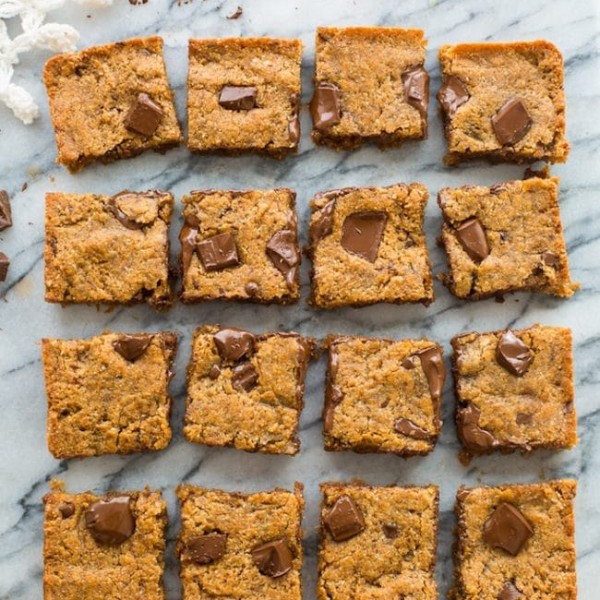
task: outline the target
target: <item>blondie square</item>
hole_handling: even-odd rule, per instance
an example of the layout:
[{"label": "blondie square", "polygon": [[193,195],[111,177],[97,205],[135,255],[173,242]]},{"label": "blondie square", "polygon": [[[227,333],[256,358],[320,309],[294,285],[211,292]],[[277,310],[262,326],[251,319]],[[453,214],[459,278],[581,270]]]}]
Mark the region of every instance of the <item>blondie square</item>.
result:
[{"label": "blondie square", "polygon": [[205,326],[196,330],[192,344],[192,355],[188,369],[187,395],[184,429],[184,435],[188,441],[214,446],[231,446],[245,451],[275,454],[296,454],[299,449],[298,429],[300,414],[303,406],[304,382],[306,371],[314,350],[314,341],[292,333],[277,333],[257,335],[234,328],[221,328],[217,326]]},{"label": "blondie square", "polygon": [[567,253],[563,233],[558,200],[558,178],[533,178],[511,181],[489,187],[471,186],[441,189],[438,200],[444,219],[441,239],[448,257],[449,272],[440,277],[453,294],[462,299],[475,300],[516,291],[530,290],[560,297],[569,297],[580,287],[570,279]]},{"label": "blondie square", "polygon": [[329,451],[352,450],[359,452],[394,453],[402,456],[425,455],[433,449],[441,429],[440,408],[445,372],[441,348],[429,340],[408,340],[396,341],[383,339],[352,337],[330,337],[327,341],[329,356],[323,418],[323,430],[325,449]]},{"label": "blondie square", "polygon": [[177,546],[184,600],[208,600],[225,598],[251,600],[302,600],[301,568],[303,559],[301,523],[304,505],[302,485],[297,483],[293,492],[280,489],[249,494],[231,493],[186,485],[180,485],[177,491],[181,509],[181,531]]},{"label": "blondie square", "polygon": [[316,60],[314,82],[315,88],[310,107],[313,123],[312,137],[315,142],[339,149],[356,147],[367,141],[373,141],[382,147],[398,145],[404,141],[412,139],[421,140],[427,137],[427,116],[429,96],[429,76],[424,67],[426,42],[422,30],[385,27],[355,27],[345,28],[319,27],[316,34]]},{"label": "blondie square", "polygon": [[112,197],[90,194],[47,193],[46,199],[45,279],[46,301],[66,304],[85,303],[131,304],[145,301],[159,309],[169,307],[172,301],[169,280],[169,242],[168,231],[174,199],[171,194],[155,190],[143,193],[123,192]]},{"label": "blondie square", "polygon": [[292,190],[282,188],[272,190],[233,191],[217,190],[195,191],[183,198],[185,222],[180,235],[181,246],[182,302],[194,302],[217,299],[250,301],[261,303],[292,303],[299,299],[300,291],[299,268],[301,259],[298,245],[295,194]]},{"label": "blondie square", "polygon": [[188,99],[188,146],[190,150],[199,152],[222,151],[229,153],[256,152],[278,158],[297,151],[300,134],[299,112],[301,88],[301,61],[303,45],[300,40],[266,38],[192,39],[189,43]]},{"label": "blondie square", "polygon": [[347,188],[317,194],[311,202],[310,239],[309,253],[312,259],[312,295],[309,302],[319,308],[332,308],[346,306],[361,306],[380,302],[397,303],[421,303],[428,305],[434,298],[431,269],[423,228],[424,212],[428,197],[427,189],[421,184],[398,184],[382,188]]},{"label": "blondie square", "polygon": [[445,162],[452,165],[468,159],[485,158],[495,161],[528,162],[542,160],[554,163],[565,163],[570,148],[565,137],[565,102],[563,76],[563,60],[560,51],[550,42],[540,40],[530,42],[461,44],[441,47],[439,54],[442,77],[442,86],[438,94],[445,125],[445,130],[448,146]]},{"label": "blondie square", "polygon": [[359,484],[321,483],[322,498],[321,523],[317,593],[318,600],[387,600],[391,599],[416,600],[438,600],[437,589],[434,576],[437,541],[439,492],[437,486],[419,487],[377,487]]},{"label": "blondie square", "polygon": [[573,447],[577,442],[577,423],[574,401],[572,342],[571,330],[564,328],[535,325],[528,329],[465,334],[452,338],[453,354],[452,360],[457,400],[456,417],[458,435],[468,455],[487,453],[497,450],[508,452],[516,450],[527,452],[537,448],[561,449]]},{"label": "blondie square", "polygon": [[576,492],[576,482],[571,480],[558,480],[544,483],[525,485],[506,485],[498,487],[460,488],[457,494],[456,513],[458,523],[455,559],[456,576],[454,593],[451,597],[455,600],[577,600],[576,557],[574,534],[574,499]]},{"label": "blondie square", "polygon": [[121,600],[126,599],[163,600],[165,596],[162,582],[164,566],[165,532],[167,521],[166,504],[160,493],[151,491],[113,492],[101,497],[89,492],[74,495],[65,493],[59,488],[45,496],[44,547],[44,600]]},{"label": "blondie square", "polygon": [[168,388],[178,337],[169,331],[153,334],[131,334],[109,333],[87,339],[72,340],[42,339],[42,351],[48,406],[47,438],[50,452],[57,458],[67,458],[113,454],[124,454],[166,448],[171,438],[169,419],[171,404]]},{"label": "blondie square", "polygon": [[137,155],[148,149],[163,151],[178,145],[183,140],[175,111],[173,93],[169,86],[163,56],[163,40],[159,36],[134,39],[53,57],[45,65],[44,76],[58,149],[58,162],[75,172],[94,160],[108,162]]}]

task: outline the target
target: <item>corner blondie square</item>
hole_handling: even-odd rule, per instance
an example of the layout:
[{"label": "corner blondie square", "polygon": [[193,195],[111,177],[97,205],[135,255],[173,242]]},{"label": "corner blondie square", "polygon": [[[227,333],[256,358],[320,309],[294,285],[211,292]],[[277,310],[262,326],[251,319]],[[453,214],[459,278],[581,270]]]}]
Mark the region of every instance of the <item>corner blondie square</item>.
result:
[{"label": "corner blondie square", "polygon": [[396,146],[407,140],[421,140],[427,137],[427,118],[429,95],[429,76],[424,67],[426,43],[423,30],[386,27],[351,27],[347,28],[319,27],[316,34],[316,59],[314,81],[315,90],[310,105],[313,122],[312,138],[317,143],[340,149],[356,147],[367,141],[373,141],[382,147]]},{"label": "corner blondie square", "polygon": [[400,598],[404,600],[438,600],[435,572],[439,509],[439,491],[437,486],[418,487],[372,486],[361,484],[325,483],[320,485],[322,494],[317,600],[343,600],[354,599],[385,600]]},{"label": "corner blondie square", "polygon": [[323,419],[323,433],[326,451],[352,450],[356,452],[395,453],[401,456],[424,455],[433,450],[441,429],[440,410],[442,392],[445,379],[445,370],[441,347],[428,339],[395,341],[386,339],[331,336],[327,341],[329,355]]},{"label": "corner blondie square", "polygon": [[445,133],[448,146],[445,162],[451,165],[470,159],[484,158],[494,161],[529,163],[541,160],[553,163],[565,163],[570,148],[565,136],[565,107],[563,59],[558,47],[547,41],[539,40],[527,42],[462,44],[442,46],[439,51],[442,85],[438,95],[445,124]]},{"label": "corner blondie square", "polygon": [[130,304],[146,302],[158,309],[170,308],[172,300],[169,278],[169,240],[168,233],[174,198],[168,193],[155,190],[147,192],[123,192],[113,196],[86,194],[46,193],[45,240],[45,301],[67,304],[80,303]]},{"label": "corner blondie square", "polygon": [[458,523],[456,532],[457,540],[455,547],[455,586],[451,597],[456,600],[577,600],[574,499],[577,485],[574,480],[558,480],[525,485],[504,485],[496,487],[459,488],[455,510]]},{"label": "corner blondie square", "polygon": [[50,452],[57,458],[68,458],[158,450],[165,448],[171,440],[170,416],[171,404],[168,387],[172,374],[171,369],[177,345],[177,336],[169,331],[152,334],[136,334],[108,333],[87,339],[42,339],[42,352],[48,407],[47,439]]},{"label": "corner blondie square", "polygon": [[559,178],[532,177],[524,180],[509,181],[491,186],[469,186],[441,189],[437,197],[443,216],[441,241],[448,257],[449,272],[439,277],[453,294],[461,299],[476,300],[517,291],[539,292],[558,297],[570,297],[580,286],[571,280],[558,200]]},{"label": "corner blondie square", "polygon": [[216,190],[194,191],[183,198],[183,214],[185,223],[180,233],[182,286],[181,299],[187,303],[217,299],[286,304],[296,302],[300,294],[300,281],[299,270],[301,259],[298,243],[297,220],[294,191],[286,188],[269,190],[252,190],[246,191]]},{"label": "corner blondie square", "polygon": [[297,454],[300,446],[298,435],[299,420],[303,405],[305,375],[315,347],[314,341],[294,333],[276,333],[257,335],[235,328],[212,325],[199,328],[195,331],[192,343],[192,354],[188,370],[184,435],[188,441],[213,446],[230,446],[241,450],[274,454]]},{"label": "corner blondie square", "polygon": [[423,227],[425,207],[428,199],[427,189],[422,184],[398,184],[381,188],[346,188],[317,194],[311,202],[310,237],[309,254],[312,260],[312,293],[309,302],[317,307],[326,309],[347,306],[362,306],[381,302],[394,303],[421,303],[427,305],[434,300],[431,267]]},{"label": "corner blondie square", "polygon": [[297,151],[300,134],[299,109],[300,105],[302,41],[293,39],[258,38],[227,38],[223,39],[191,39],[189,44],[188,99],[188,148],[197,152],[219,151],[229,153],[254,152],[280,158]]},{"label": "corner blondie square", "polygon": [[180,484],[177,490],[181,512],[181,529],[177,545],[183,594],[183,600],[208,600],[226,598],[245,600],[302,600],[302,588],[301,571],[303,559],[301,524],[304,506],[302,484],[296,483],[292,492],[282,489],[245,494]]},{"label": "corner blondie square", "polygon": [[577,442],[577,420],[574,402],[572,332],[565,328],[536,325],[527,329],[463,334],[452,339],[453,353],[452,360],[456,394],[456,421],[458,434],[467,455],[485,454],[497,450],[503,452],[521,451],[529,452],[537,448],[558,449],[572,448]]},{"label": "corner blondie square", "polygon": [[151,491],[111,492],[101,497],[91,492],[67,494],[54,483],[55,489],[44,497],[44,542],[43,549],[44,571],[43,580],[44,600],[121,600],[125,598],[151,600],[164,600],[165,596],[163,585],[165,534],[167,522],[167,506],[160,493]]},{"label": "corner blondie square", "polygon": [[144,38],[137,38],[53,57],[47,62],[44,71],[44,78],[49,100],[50,112],[55,131],[59,162],[75,172],[94,160],[108,162],[137,155],[146,150],[164,151],[181,143],[182,137],[175,110],[173,93],[169,85],[163,55],[163,40],[159,36]]}]

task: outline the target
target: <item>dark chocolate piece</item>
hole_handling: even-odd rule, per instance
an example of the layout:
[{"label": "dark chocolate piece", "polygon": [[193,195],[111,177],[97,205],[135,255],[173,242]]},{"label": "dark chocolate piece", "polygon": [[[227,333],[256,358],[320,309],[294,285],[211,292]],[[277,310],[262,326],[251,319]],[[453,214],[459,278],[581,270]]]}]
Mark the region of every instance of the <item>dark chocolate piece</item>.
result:
[{"label": "dark chocolate piece", "polygon": [[204,535],[194,537],[188,541],[185,545],[186,552],[189,560],[197,564],[204,565],[210,564],[221,558],[226,553],[227,535],[217,532],[212,532]]},{"label": "dark chocolate piece", "polygon": [[66,503],[61,503],[58,508],[62,518],[65,519],[71,517],[75,512],[75,508],[73,504],[72,503],[64,502]]},{"label": "dark chocolate piece", "polygon": [[183,226],[179,236],[182,251],[181,260],[183,272],[185,274],[189,267],[194,253],[196,251],[197,239],[199,232],[198,228],[190,223],[186,218],[186,222]]},{"label": "dark chocolate piece", "polygon": [[432,398],[436,401],[440,399],[445,381],[446,374],[441,352],[437,346],[432,346],[422,350],[417,353],[423,370],[427,379]]},{"label": "dark chocolate piece", "polygon": [[257,88],[252,86],[233,86],[225,85],[221,90],[219,96],[219,102],[220,106],[228,110],[243,111],[248,111],[257,107]]},{"label": "dark chocolate piece", "polygon": [[285,279],[289,288],[295,283],[296,268],[299,262],[300,258],[296,242],[296,237],[293,231],[289,230],[282,230],[275,233],[270,239],[266,248],[266,252],[273,265],[281,272]]},{"label": "dark chocolate piece", "polygon": [[327,511],[323,517],[324,523],[331,535],[334,541],[338,542],[345,541],[361,533],[365,528],[365,522],[361,510],[351,497],[344,495],[337,500],[331,509]]},{"label": "dark chocolate piece", "polygon": [[311,228],[311,242],[313,246],[319,241],[325,237],[329,236],[331,234],[333,226],[333,214],[337,200],[335,198],[331,200],[320,209],[314,222]]},{"label": "dark chocolate piece", "polygon": [[290,95],[291,112],[288,124],[288,131],[291,143],[295,145],[298,143],[301,134],[299,114],[300,108],[300,95],[295,93]]},{"label": "dark chocolate piece", "polygon": [[340,91],[338,87],[333,84],[325,82],[319,82],[316,87],[312,98],[309,105],[314,129],[323,132],[340,122],[341,118]]},{"label": "dark chocolate piece", "polygon": [[10,264],[10,260],[4,253],[0,252],[0,282],[5,281],[7,277]]},{"label": "dark chocolate piece", "polygon": [[255,337],[252,333],[234,328],[225,328],[214,334],[213,338],[220,356],[223,360],[230,361],[236,361],[254,350]]},{"label": "dark chocolate piece", "polygon": [[231,233],[227,232],[197,241],[196,248],[198,255],[204,267],[207,272],[222,270],[229,267],[238,266],[240,262],[237,250],[235,239]]},{"label": "dark chocolate piece", "polygon": [[415,66],[403,73],[402,78],[405,96],[408,103],[419,111],[422,118],[426,118],[429,99],[429,76],[426,70],[421,66]]},{"label": "dark chocolate piece", "polygon": [[519,591],[511,581],[507,581],[504,585],[498,596],[498,600],[518,600],[523,597],[522,593]]},{"label": "dark chocolate piece", "polygon": [[501,548],[513,556],[517,555],[527,541],[534,533],[533,529],[531,525],[524,516],[514,505],[504,502],[497,507],[484,524],[483,533],[483,538],[486,543],[495,548]]},{"label": "dark chocolate piece", "polygon": [[96,502],[89,507],[85,513],[85,525],[94,539],[100,544],[111,545],[119,545],[133,535],[135,528],[135,521],[130,506],[130,498],[127,496],[119,496]]},{"label": "dark chocolate piece", "polygon": [[163,118],[164,114],[160,106],[153,101],[147,93],[139,93],[137,97],[133,102],[125,118],[125,127],[129,130],[140,134],[146,137],[150,137],[155,133]]},{"label": "dark chocolate piece", "polygon": [[410,420],[405,418],[397,418],[394,424],[394,428],[398,433],[417,440],[429,440],[433,436]]},{"label": "dark chocolate piece", "polygon": [[386,538],[391,540],[396,539],[399,535],[399,531],[398,527],[394,524],[383,524],[382,527],[383,532]]},{"label": "dark chocolate piece", "polygon": [[245,361],[234,367],[232,377],[232,386],[238,391],[250,392],[258,384],[258,373],[249,361]]},{"label": "dark chocolate piece", "polygon": [[533,354],[527,345],[511,331],[509,330],[503,334],[498,342],[496,349],[496,359],[499,364],[510,373],[519,377],[523,376],[528,370],[533,360]]},{"label": "dark chocolate piece", "polygon": [[522,101],[517,98],[511,98],[505,103],[491,119],[492,126],[496,137],[499,143],[503,145],[513,145],[520,141],[527,133],[532,125],[532,121]]},{"label": "dark chocolate piece", "polygon": [[293,556],[286,539],[282,539],[274,540],[261,545],[253,549],[251,553],[255,565],[263,575],[273,578],[277,578],[282,576],[291,570],[293,562]]},{"label": "dark chocolate piece", "polygon": [[449,76],[446,80],[438,93],[438,99],[444,110],[446,117],[449,119],[453,118],[457,110],[469,100],[470,96],[464,83],[457,76]]},{"label": "dark chocolate piece", "polygon": [[543,263],[547,266],[558,268],[560,265],[560,258],[556,255],[550,251],[546,251],[541,254],[541,258]]},{"label": "dark chocolate piece", "polygon": [[153,335],[144,334],[121,335],[118,340],[114,341],[112,345],[116,352],[120,354],[125,359],[130,362],[135,362],[139,357],[143,355],[153,340]]},{"label": "dark chocolate piece", "polygon": [[215,365],[212,365],[208,373],[209,378],[213,380],[215,380],[219,378],[221,371],[221,367],[220,369],[219,365],[213,364]]},{"label": "dark chocolate piece", "polygon": [[108,199],[108,208],[117,220],[126,228],[132,230],[138,230],[150,225],[150,223],[136,221],[135,216],[128,216],[123,210],[120,205],[121,201],[129,199],[139,199],[150,196],[154,196],[156,192],[136,193],[124,191]]},{"label": "dark chocolate piece", "polygon": [[231,14],[226,17],[229,20],[235,20],[242,16],[243,12],[243,8],[239,5],[236,10]]},{"label": "dark chocolate piece", "polygon": [[481,412],[474,404],[468,404],[465,408],[461,408],[458,412],[457,417],[457,427],[459,435],[466,448],[480,451],[485,451],[499,446],[499,442],[489,431],[482,429],[479,425],[479,421]]},{"label": "dark chocolate piece", "polygon": [[12,216],[11,211],[10,200],[8,194],[5,190],[0,190],[0,232],[12,226]]},{"label": "dark chocolate piece", "polygon": [[342,227],[342,232],[341,245],[349,253],[355,254],[372,263],[376,260],[387,220],[387,214],[383,212],[357,212],[346,217]]},{"label": "dark chocolate piece", "polygon": [[245,285],[245,290],[247,294],[251,297],[253,297],[257,295],[260,289],[260,287],[257,282],[251,281]]},{"label": "dark chocolate piece", "polygon": [[457,239],[465,251],[473,261],[479,263],[485,259],[490,253],[490,251],[484,228],[481,223],[477,218],[470,218],[459,225],[455,230]]}]

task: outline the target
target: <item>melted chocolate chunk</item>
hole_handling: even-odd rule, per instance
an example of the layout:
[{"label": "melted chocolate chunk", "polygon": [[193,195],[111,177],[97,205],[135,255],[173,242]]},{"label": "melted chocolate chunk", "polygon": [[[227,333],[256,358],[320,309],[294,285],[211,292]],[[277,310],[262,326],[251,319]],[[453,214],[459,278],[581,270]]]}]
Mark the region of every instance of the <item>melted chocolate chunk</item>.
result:
[{"label": "melted chocolate chunk", "polygon": [[426,70],[421,66],[415,66],[403,73],[402,78],[405,96],[408,103],[419,111],[422,117],[426,117],[429,98],[429,76]]},{"label": "melted chocolate chunk", "polygon": [[186,224],[183,226],[179,236],[182,250],[181,259],[183,274],[185,275],[190,265],[192,257],[196,249],[197,239],[199,232],[197,227],[193,226],[186,221]]},{"label": "melted chocolate chunk", "polygon": [[135,520],[130,507],[130,498],[127,496],[121,496],[99,501],[91,505],[85,512],[85,524],[91,535],[98,543],[106,545],[119,545],[133,535],[135,528]]},{"label": "melted chocolate chunk", "polygon": [[529,368],[533,360],[533,354],[527,345],[511,331],[509,330],[503,334],[498,342],[496,349],[496,358],[498,363],[505,369],[512,374],[519,377],[523,376]]},{"label": "melted chocolate chunk", "polygon": [[10,202],[8,194],[5,190],[0,190],[0,232],[12,226],[12,218]]},{"label": "melted chocolate chunk", "polygon": [[348,540],[362,532],[365,528],[365,522],[362,513],[360,509],[353,499],[346,495],[343,495],[337,500],[331,509],[326,512],[323,517],[323,521],[334,541],[339,542]]},{"label": "melted chocolate chunk", "polygon": [[139,230],[152,224],[151,223],[143,221],[136,220],[136,215],[128,215],[119,204],[123,201],[126,205],[128,201],[133,201],[134,204],[141,199],[156,196],[156,192],[136,193],[124,191],[110,198],[107,203],[108,208],[115,218],[126,228],[132,230]]},{"label": "melted chocolate chunk", "polygon": [[208,373],[209,378],[213,380],[215,380],[219,378],[221,372],[221,368],[217,364],[213,364],[215,365],[212,365]]},{"label": "melted chocolate chunk", "polygon": [[341,121],[340,91],[338,87],[333,84],[325,82],[320,82],[315,89],[311,100],[309,106],[313,122],[314,129],[323,132],[327,130]]},{"label": "melted chocolate chunk", "polygon": [[436,346],[432,346],[417,353],[423,370],[427,379],[431,395],[434,400],[439,400],[444,386],[446,374],[442,356],[440,349]]},{"label": "melted chocolate chunk", "polygon": [[295,282],[296,268],[300,261],[300,258],[296,241],[296,236],[294,232],[286,229],[276,232],[270,239],[266,248],[266,252],[273,265],[281,272],[285,279],[288,287],[291,288]]},{"label": "melted chocolate chunk", "polygon": [[145,334],[132,334],[128,335],[122,335],[112,344],[115,351],[121,355],[125,359],[130,362],[134,362],[143,355],[153,340],[153,335]]},{"label": "melted chocolate chunk", "polygon": [[498,600],[518,600],[523,597],[522,593],[519,591],[511,581],[507,581],[504,585],[498,596]]},{"label": "melted chocolate chunk", "polygon": [[455,76],[448,77],[438,93],[438,99],[443,108],[445,114],[448,119],[453,118],[457,110],[469,100],[470,96],[464,82]]},{"label": "melted chocolate chunk", "polygon": [[299,116],[300,104],[300,95],[295,93],[290,95],[291,112],[288,124],[288,131],[290,140],[294,146],[297,144],[300,138],[301,133]]},{"label": "melted chocolate chunk", "polygon": [[311,242],[314,246],[317,242],[331,234],[333,227],[333,215],[336,204],[336,199],[334,198],[322,207],[318,212],[311,226]]},{"label": "melted chocolate chunk", "polygon": [[478,451],[485,451],[497,447],[499,442],[489,431],[482,429],[479,425],[481,412],[474,404],[469,404],[464,408],[460,409],[457,414],[457,427],[459,436],[466,448]]},{"label": "melted chocolate chunk", "polygon": [[399,535],[399,531],[398,527],[394,524],[383,524],[382,527],[383,532],[386,538],[391,540],[396,539]]},{"label": "melted chocolate chunk", "polygon": [[0,252],[0,282],[5,281],[7,277],[10,264],[10,259],[4,253]]},{"label": "melted chocolate chunk", "polygon": [[190,561],[202,565],[210,564],[221,558],[226,553],[227,535],[217,532],[213,532],[191,538],[185,545],[187,555]]},{"label": "melted chocolate chunk", "polygon": [[342,232],[341,245],[347,252],[357,255],[366,260],[373,263],[376,260],[387,220],[387,214],[383,212],[357,212],[346,217],[342,227]]},{"label": "melted chocolate chunk", "polygon": [[405,436],[418,440],[431,440],[431,435],[423,429],[410,420],[404,418],[400,418],[395,420],[394,427],[395,431]]},{"label": "melted chocolate chunk", "polygon": [[505,103],[491,119],[492,126],[496,137],[498,141],[501,145],[513,145],[520,141],[527,133],[532,125],[532,121],[522,101],[516,98],[511,98]]},{"label": "melted chocolate chunk", "polygon": [[257,107],[257,88],[250,86],[233,86],[225,85],[221,90],[219,96],[219,102],[220,106],[228,110],[243,111],[248,111]]},{"label": "melted chocolate chunk", "polygon": [[554,268],[558,268],[560,265],[560,258],[555,254],[549,251],[541,253],[541,258],[543,263],[547,266],[553,267]]},{"label": "melted chocolate chunk", "polygon": [[240,263],[234,236],[230,233],[226,232],[196,242],[196,248],[198,255],[204,267],[207,272],[223,270],[229,267],[238,266]]},{"label": "melted chocolate chunk", "polygon": [[282,538],[277,540],[271,541],[254,548],[251,553],[255,565],[261,574],[273,578],[278,578],[290,571],[293,563],[293,556],[289,546],[286,540]]},{"label": "melted chocolate chunk", "polygon": [[457,239],[470,258],[475,262],[479,263],[485,259],[490,253],[490,249],[487,240],[484,227],[477,218],[470,218],[459,225],[455,230]]},{"label": "melted chocolate chunk", "polygon": [[133,102],[125,118],[125,127],[129,130],[140,134],[146,137],[151,137],[157,130],[164,116],[164,114],[160,106],[153,101],[147,93],[140,93]]},{"label": "melted chocolate chunk", "polygon": [[249,392],[257,386],[259,377],[257,372],[253,366],[249,361],[245,361],[234,367],[232,377],[232,386],[238,391],[242,391]]},{"label": "melted chocolate chunk", "polygon": [[75,512],[75,508],[73,504],[71,503],[61,503],[58,508],[62,518],[65,519],[71,517]]},{"label": "melted chocolate chunk", "polygon": [[225,328],[214,334],[213,338],[219,354],[224,361],[237,361],[254,350],[255,337],[252,333],[234,328]]},{"label": "melted chocolate chunk", "polygon": [[497,507],[484,524],[483,533],[483,538],[486,543],[493,547],[502,549],[511,555],[516,556],[534,532],[531,525],[524,516],[514,505],[504,502]]}]

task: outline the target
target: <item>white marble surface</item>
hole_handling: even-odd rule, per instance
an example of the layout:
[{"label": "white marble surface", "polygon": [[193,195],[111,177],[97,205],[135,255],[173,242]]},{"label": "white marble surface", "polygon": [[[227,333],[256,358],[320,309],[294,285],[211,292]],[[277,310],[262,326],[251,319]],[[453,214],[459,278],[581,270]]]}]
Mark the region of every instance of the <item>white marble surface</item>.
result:
[{"label": "white marble surface", "polygon": [[[159,32],[166,40],[168,69],[182,117],[185,98],[186,42],[191,37],[254,35],[300,36],[306,45],[303,69],[305,103],[310,97],[315,26],[371,24],[422,27],[429,38],[428,62],[434,93],[439,85],[436,48],[446,42],[548,38],[561,48],[566,59],[567,119],[572,151],[568,164],[552,169],[561,179],[561,205],[573,276],[583,284],[580,293],[566,301],[518,293],[501,304],[490,301],[468,304],[454,300],[442,286],[436,283],[437,300],[429,308],[388,306],[321,312],[308,308],[303,299],[297,307],[258,307],[224,303],[176,307],[164,316],[145,306],[104,311],[91,307],[62,307],[43,303],[43,212],[45,191],[114,193],[124,188],[141,189],[160,187],[173,191],[177,197],[196,187],[263,188],[286,185],[298,190],[301,230],[306,228],[308,200],[315,191],[343,186],[418,181],[427,184],[433,197],[441,186],[492,182],[521,177],[522,167],[472,165],[452,170],[442,166],[442,129],[432,100],[429,140],[384,153],[369,147],[350,153],[337,153],[311,145],[306,106],[302,111],[303,132],[299,156],[280,162],[258,157],[193,157],[183,147],[161,156],[151,154],[108,166],[94,166],[73,177],[54,163],[56,152],[40,75],[46,52],[24,56],[16,78],[32,90],[42,106],[42,118],[28,128],[0,107],[0,188],[7,188],[13,199],[14,227],[0,234],[0,249],[13,259],[8,280],[0,288],[0,442],[0,600],[42,598],[42,498],[52,477],[64,478],[71,491],[139,488],[147,484],[163,489],[171,507],[166,582],[170,599],[180,598],[173,547],[179,523],[172,488],[181,481],[235,490],[256,490],[303,481],[307,493],[305,582],[307,599],[315,598],[316,532],[319,481],[359,477],[373,483],[423,484],[431,482],[441,485],[442,513],[438,571],[441,598],[445,597],[451,578],[452,509],[455,490],[460,483],[532,482],[562,476],[578,478],[577,519],[578,572],[581,600],[595,600],[600,566],[600,514],[597,491],[600,484],[600,414],[598,409],[600,354],[600,200],[600,122],[598,115],[600,92],[600,2],[594,1],[456,0],[353,0],[197,0],[181,5],[175,0],[150,0],[140,7],[118,0],[112,8],[94,11],[79,7],[60,10],[53,19],[74,24],[82,30],[82,46]],[[261,331],[292,328],[321,338],[327,332],[396,336],[426,335],[447,345],[450,337],[459,332],[525,326],[537,322],[568,326],[574,329],[580,445],[573,451],[482,458],[465,468],[457,460],[458,449],[452,418],[453,398],[448,381],[444,396],[444,429],[439,445],[429,457],[405,460],[377,455],[327,454],[322,449],[320,416],[325,361],[310,368],[306,406],[302,419],[302,452],[294,458],[252,455],[229,449],[209,449],[184,442],[181,433],[184,375],[193,327],[217,321]],[[85,337],[107,329],[129,331],[174,328],[182,337],[175,380],[174,441],[161,453],[58,462],[51,457],[45,445],[45,400],[38,341],[42,337]],[[434,244],[441,222],[434,200],[427,210],[427,235],[436,273],[445,267],[442,252]],[[245,11],[240,20],[226,20],[240,3]],[[309,264],[303,264],[302,274],[305,285]]]}]

